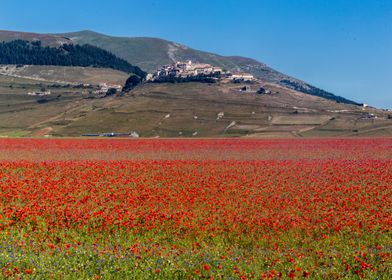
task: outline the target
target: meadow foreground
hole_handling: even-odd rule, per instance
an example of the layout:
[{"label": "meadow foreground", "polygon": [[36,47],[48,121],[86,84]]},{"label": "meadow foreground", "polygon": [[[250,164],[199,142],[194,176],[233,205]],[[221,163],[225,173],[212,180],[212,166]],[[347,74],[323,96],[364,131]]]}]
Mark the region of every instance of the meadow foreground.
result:
[{"label": "meadow foreground", "polygon": [[136,140],[116,139],[112,140],[82,139],[0,139],[0,266],[2,278],[17,279],[177,279],[285,279],[289,278],[332,279],[389,279],[392,274],[392,138],[372,139],[253,140],[223,139],[201,140]]}]

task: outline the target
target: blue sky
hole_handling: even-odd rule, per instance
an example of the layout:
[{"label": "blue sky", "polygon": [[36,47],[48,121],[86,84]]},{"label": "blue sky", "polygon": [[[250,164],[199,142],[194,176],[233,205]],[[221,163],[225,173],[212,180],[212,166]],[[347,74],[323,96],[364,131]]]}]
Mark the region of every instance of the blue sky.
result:
[{"label": "blue sky", "polygon": [[392,1],[388,0],[167,0],[82,0],[55,1],[51,0],[0,0],[0,29],[49,33],[75,31],[88,29],[112,35],[158,37],[178,42],[199,49],[226,55],[238,55],[251,57],[259,60],[280,71],[342,96],[383,108],[392,108]]}]

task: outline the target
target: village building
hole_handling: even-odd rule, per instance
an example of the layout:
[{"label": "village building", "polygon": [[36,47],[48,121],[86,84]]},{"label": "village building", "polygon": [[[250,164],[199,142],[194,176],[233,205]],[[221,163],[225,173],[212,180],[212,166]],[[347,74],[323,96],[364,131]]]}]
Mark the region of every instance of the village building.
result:
[{"label": "village building", "polygon": [[236,73],[231,73],[233,74],[229,77],[233,80],[236,80],[251,81],[255,80],[254,76],[248,73],[238,72]]},{"label": "village building", "polygon": [[96,94],[106,94],[109,90],[109,89],[113,88],[117,90],[122,90],[122,86],[121,85],[113,84],[101,83],[100,85],[99,83],[99,88],[93,92]]},{"label": "village building", "polygon": [[146,78],[147,81],[156,81],[163,80],[166,78],[185,78],[203,76],[203,75],[208,76],[216,80],[241,81],[252,81],[256,80],[252,74],[241,72],[232,74],[228,71],[223,70],[221,67],[217,67],[206,63],[195,63],[190,60],[186,62],[179,61],[171,64],[165,65],[153,73],[148,74]]},{"label": "village building", "polygon": [[215,67],[209,64],[198,63],[194,63],[190,60],[187,62],[178,62],[171,64],[163,66],[155,72],[147,75],[146,80],[149,81],[153,81],[163,77],[176,77],[183,78],[192,77],[200,75],[214,75],[223,74],[223,70],[219,67]]},{"label": "village building", "polygon": [[35,91],[31,92],[26,93],[31,96],[42,96],[51,95],[51,92],[49,91]]}]

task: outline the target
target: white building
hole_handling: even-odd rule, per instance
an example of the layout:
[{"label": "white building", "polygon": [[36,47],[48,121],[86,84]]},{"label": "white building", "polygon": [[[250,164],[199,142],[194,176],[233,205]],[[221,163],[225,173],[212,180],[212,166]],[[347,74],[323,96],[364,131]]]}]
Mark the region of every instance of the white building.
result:
[{"label": "white building", "polygon": [[248,73],[239,72],[237,73],[233,73],[231,77],[232,80],[236,80],[253,81],[255,79],[254,76]]},{"label": "white building", "polygon": [[187,77],[202,75],[211,75],[221,73],[223,73],[222,69],[218,67],[215,67],[209,64],[198,63],[194,63],[190,60],[186,62],[178,62],[171,64],[163,66],[154,73],[148,75],[146,80],[152,80],[152,81],[161,77],[169,76],[186,78]]},{"label": "white building", "polygon": [[193,77],[201,75],[206,75],[216,79],[225,78],[230,80],[234,80],[251,81],[255,80],[254,76],[248,73],[238,72],[240,73],[234,73],[231,75],[229,71],[225,71],[220,67],[216,67],[209,64],[203,63],[194,63],[190,60],[186,62],[179,61],[168,65],[163,66],[155,72],[147,75],[147,81],[153,81],[158,80],[165,77],[177,77],[182,78]]}]

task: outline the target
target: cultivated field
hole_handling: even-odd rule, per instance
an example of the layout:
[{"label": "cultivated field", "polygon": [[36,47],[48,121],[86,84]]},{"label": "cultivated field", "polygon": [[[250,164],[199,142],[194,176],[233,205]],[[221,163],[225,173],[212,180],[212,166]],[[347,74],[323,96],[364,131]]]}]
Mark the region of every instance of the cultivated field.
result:
[{"label": "cultivated field", "polygon": [[0,261],[1,277],[11,279],[248,279],[286,279],[290,278],[329,279],[390,279],[392,263],[392,138],[370,139],[256,140],[248,139],[174,140],[22,139],[0,139]]},{"label": "cultivated field", "polygon": [[[38,80],[0,75],[0,137],[41,136],[51,137],[78,136],[83,134],[111,132],[128,133],[135,130],[141,137],[256,137],[260,138],[293,137],[392,136],[392,112],[341,104],[290,90],[271,84],[262,85],[271,90],[272,94],[260,95],[255,92],[260,88],[261,83],[247,84],[219,83],[215,84],[188,83],[178,84],[142,84],[127,94],[102,98],[91,93],[93,89],[84,89],[57,83],[58,80],[80,83],[95,83],[102,82],[123,84],[127,74],[107,69],[30,66],[17,70],[26,77],[36,77],[43,80]],[[51,96],[28,96],[28,92],[41,90],[43,88],[50,90]],[[239,91],[244,86],[249,87],[247,92]]]}]

